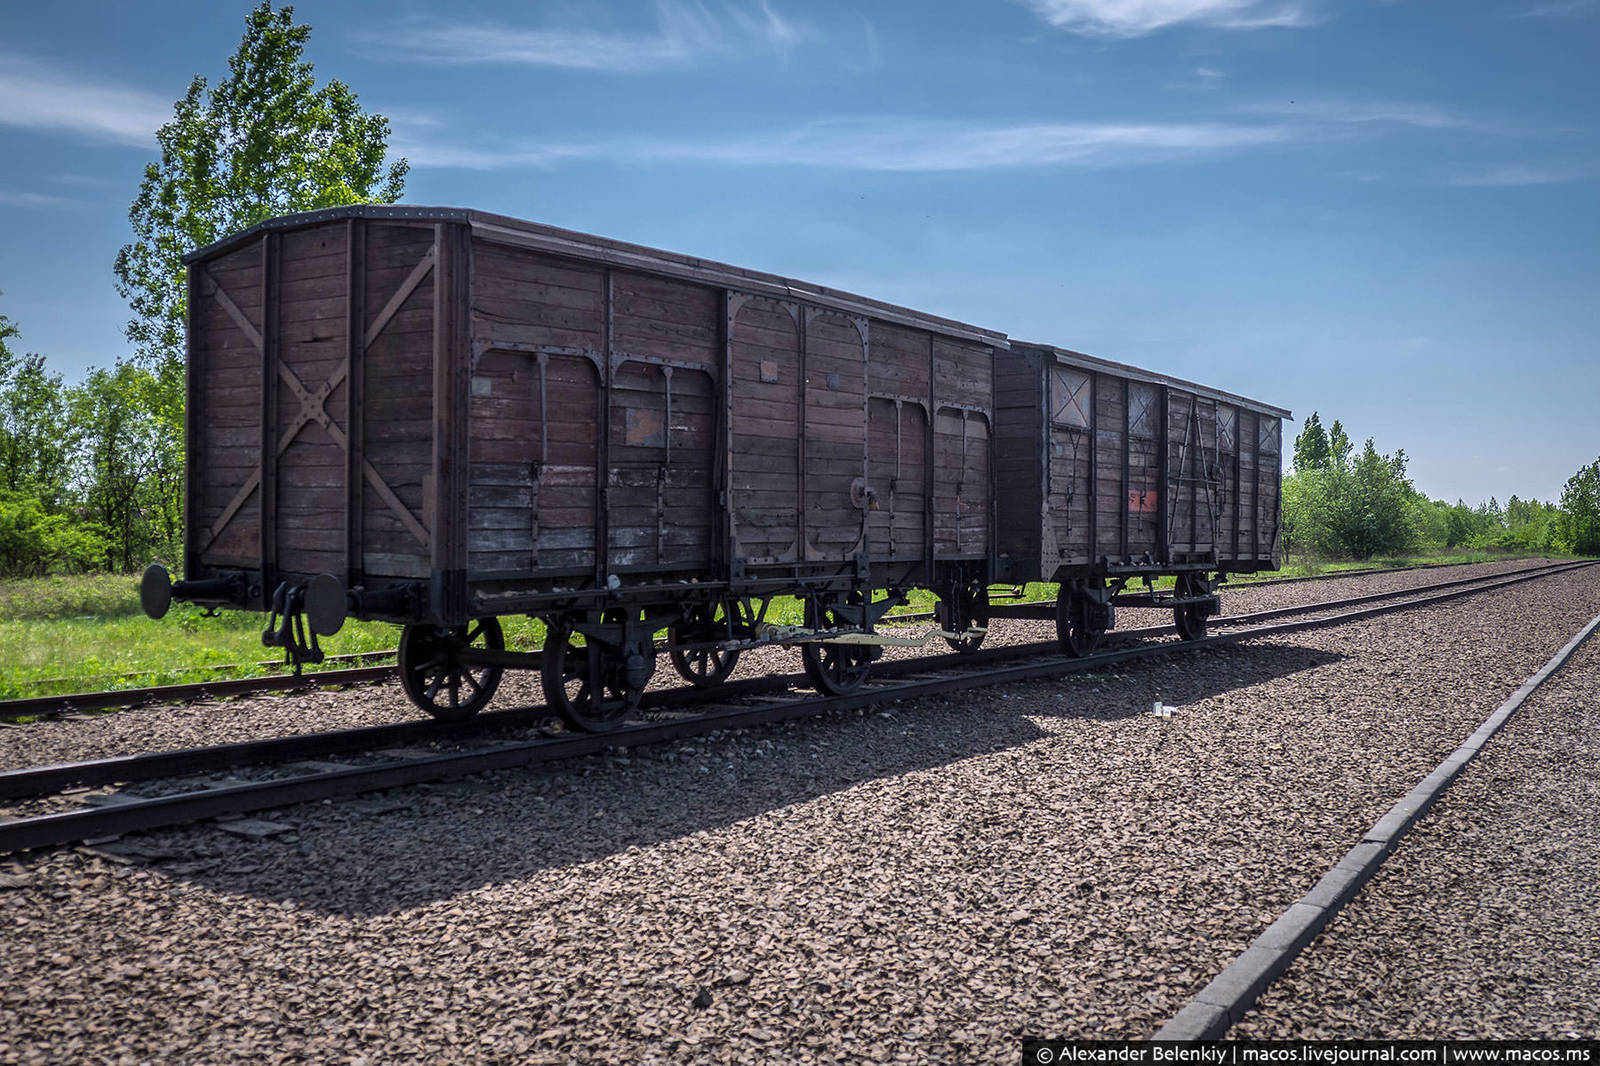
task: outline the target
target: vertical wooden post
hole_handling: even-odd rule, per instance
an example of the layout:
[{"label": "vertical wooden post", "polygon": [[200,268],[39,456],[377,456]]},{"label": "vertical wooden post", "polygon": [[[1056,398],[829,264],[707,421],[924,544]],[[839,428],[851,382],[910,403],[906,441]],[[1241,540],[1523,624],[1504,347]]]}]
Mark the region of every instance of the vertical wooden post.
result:
[{"label": "vertical wooden post", "polygon": [[719,485],[714,487],[714,502],[720,509],[720,559],[715,560],[719,577],[733,585],[733,563],[735,556],[732,488],[733,426],[733,338],[736,309],[733,292],[722,289],[722,354],[718,414],[721,420],[720,431],[717,435],[717,468]]},{"label": "vertical wooden post", "polygon": [[185,548],[183,560],[183,577],[193,579],[201,577],[200,557],[203,531],[200,527],[203,506],[201,498],[201,442],[199,438],[203,403],[201,391],[203,350],[202,333],[195,313],[200,292],[199,267],[194,264],[187,271],[186,333],[187,350],[185,390],[184,447],[185,460],[182,529]]},{"label": "vertical wooden post", "polygon": [[924,521],[925,569],[929,581],[936,581],[936,546],[938,494],[936,452],[937,431],[936,427],[939,410],[936,364],[935,337],[929,332],[928,337],[928,403],[924,445]]},{"label": "vertical wooden post", "polygon": [[600,378],[597,416],[596,487],[594,500],[595,576],[597,587],[605,587],[609,573],[609,494],[611,419],[613,374],[612,363],[614,295],[613,288],[613,273],[609,267],[603,271],[602,296],[603,301],[599,368]]},{"label": "vertical wooden post", "polygon": [[347,254],[346,299],[347,360],[346,391],[346,490],[345,497],[346,587],[354,588],[364,583],[364,379],[366,314],[365,309],[365,267],[367,224],[364,219],[350,218],[346,227]]},{"label": "vertical wooden post", "polygon": [[466,509],[469,472],[468,457],[469,378],[471,371],[467,335],[471,323],[466,311],[470,290],[470,249],[466,227],[457,223],[441,223],[434,225],[433,346],[434,362],[432,498],[430,535],[435,609],[443,625],[461,625],[468,620],[469,604],[466,583]]},{"label": "vertical wooden post", "polygon": [[797,304],[798,353],[798,375],[799,389],[797,417],[797,467],[796,514],[797,538],[796,561],[802,563],[809,560],[806,507],[806,480],[807,407],[808,391],[807,364],[808,330],[811,309],[803,304]]},{"label": "vertical wooden post", "polygon": [[278,367],[280,336],[278,307],[279,297],[279,236],[269,231],[263,235],[261,244],[262,286],[261,408],[260,511],[259,539],[261,562],[261,586],[264,600],[270,601],[277,583],[277,567],[276,506],[278,434],[277,425]]},{"label": "vertical wooden post", "polygon": [[1234,562],[1238,562],[1238,528],[1245,518],[1242,507],[1243,496],[1245,496],[1245,469],[1242,457],[1245,452],[1245,408],[1235,406],[1234,411]]},{"label": "vertical wooden post", "polygon": [[1092,371],[1089,375],[1090,400],[1089,405],[1089,467],[1088,532],[1087,561],[1091,565],[1095,564],[1098,548],[1098,505],[1099,483],[1098,452],[1098,400],[1100,375]]},{"label": "vertical wooden post", "polygon": [[1130,470],[1132,443],[1131,382],[1126,378],[1122,378],[1123,405],[1121,457],[1122,461],[1121,500],[1119,508],[1120,520],[1120,543],[1119,554],[1123,561],[1127,559],[1129,552],[1129,509],[1131,485]]},{"label": "vertical wooden post", "polygon": [[1170,390],[1163,384],[1159,392],[1158,409],[1160,422],[1158,437],[1158,452],[1160,456],[1161,470],[1157,483],[1160,494],[1157,511],[1157,561],[1163,564],[1170,564],[1172,560],[1171,543],[1171,518],[1175,514],[1169,509],[1174,505],[1172,487],[1170,427]]}]

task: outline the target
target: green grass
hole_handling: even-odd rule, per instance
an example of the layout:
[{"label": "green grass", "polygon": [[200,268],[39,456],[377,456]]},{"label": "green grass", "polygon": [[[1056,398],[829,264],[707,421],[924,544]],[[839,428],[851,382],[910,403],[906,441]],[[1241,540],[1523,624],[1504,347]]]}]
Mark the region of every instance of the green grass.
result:
[{"label": "green grass", "polygon": [[1230,576],[1229,583],[1235,585],[1258,581],[1267,581],[1296,577],[1308,577],[1337,573],[1414,566],[1452,564],[1477,564],[1506,561],[1529,557],[1513,553],[1509,554],[1484,551],[1443,551],[1430,554],[1376,558],[1365,560],[1344,560],[1302,556],[1288,558],[1280,570]]},{"label": "green grass", "polygon": [[[146,619],[138,605],[138,578],[122,575],[87,575],[0,581],[0,699],[171,684],[286,672],[280,650],[264,647],[259,639],[267,616],[250,612],[224,611],[211,618],[192,605],[175,604],[164,620]],[[1361,562],[1300,559],[1278,571],[1232,578],[1232,583],[1421,563],[1494,561],[1509,557],[1488,553],[1449,553]],[[328,656],[393,651],[399,639],[399,627],[384,623],[351,621],[321,645]],[[502,618],[508,648],[531,651],[543,645],[543,623],[523,617]],[[770,606],[766,621],[779,625],[800,625],[803,613],[801,600],[780,596]],[[912,591],[909,603],[890,614],[932,610],[936,600],[930,592]],[[1023,600],[1053,600],[1058,587],[1044,582],[1026,585]],[[1157,588],[1172,587],[1172,578],[1157,580]],[[350,662],[334,662],[321,668],[346,668]]]}]

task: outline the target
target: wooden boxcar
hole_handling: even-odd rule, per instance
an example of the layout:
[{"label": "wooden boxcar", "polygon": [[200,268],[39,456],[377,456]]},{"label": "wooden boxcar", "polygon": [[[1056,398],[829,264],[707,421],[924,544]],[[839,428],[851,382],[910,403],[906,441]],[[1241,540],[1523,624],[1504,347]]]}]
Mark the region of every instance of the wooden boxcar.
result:
[{"label": "wooden boxcar", "polygon": [[[1227,573],[1277,568],[1279,556],[1282,421],[1289,411],[1195,384],[1060,348],[1013,341],[995,362],[998,543],[997,580],[1061,582],[1055,613],[1063,643],[1082,655],[1113,625],[1113,605],[1171,606],[1184,637],[1199,637],[1216,606],[1215,583]],[[1171,575],[1177,578],[1172,592],[1124,592],[1131,581]]]},{"label": "wooden boxcar", "polygon": [[[146,583],[147,608],[159,616],[171,598],[273,612],[267,636],[298,661],[320,657],[315,635],[336,630],[347,613],[404,624],[400,666],[409,696],[438,717],[469,715],[488,700],[503,668],[537,665],[552,705],[583,729],[611,726],[636,704],[655,667],[658,631],[680,673],[702,685],[726,678],[740,647],[763,641],[800,641],[808,673],[827,692],[858,686],[877,650],[861,638],[913,586],[940,593],[949,640],[970,646],[983,634],[979,606],[993,567],[993,352],[1006,346],[1003,334],[779,277],[470,210],[358,205],[273,219],[190,254],[186,580],[173,586],[154,571]],[[497,616],[516,613],[544,618],[551,634],[538,658],[505,650]],[[804,597],[803,628],[768,625],[767,605],[778,593]]]}]

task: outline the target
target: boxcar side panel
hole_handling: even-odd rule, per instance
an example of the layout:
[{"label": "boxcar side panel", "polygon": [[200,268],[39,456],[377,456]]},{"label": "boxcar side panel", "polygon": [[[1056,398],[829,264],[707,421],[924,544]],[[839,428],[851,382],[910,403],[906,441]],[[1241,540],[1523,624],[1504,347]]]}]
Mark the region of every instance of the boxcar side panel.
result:
[{"label": "boxcar side panel", "polygon": [[702,568],[710,564],[713,515],[711,500],[714,448],[714,382],[704,365],[693,369],[650,362],[637,357],[618,363],[612,377],[607,522],[611,572],[638,567],[671,567]]},{"label": "boxcar side panel", "polygon": [[1127,396],[1127,489],[1124,507],[1127,513],[1126,554],[1132,557],[1148,556],[1159,559],[1162,549],[1159,539],[1166,467],[1162,453],[1161,426],[1161,388],[1152,384],[1131,380],[1126,382]]},{"label": "boxcar side panel", "polygon": [[367,228],[363,302],[365,308],[363,430],[366,482],[363,494],[363,568],[369,579],[426,577],[432,569],[432,516],[429,512],[433,474],[434,299],[431,278],[435,257],[435,227],[372,223]]},{"label": "boxcar side panel", "polygon": [[1049,477],[1045,526],[1045,556],[1042,569],[1053,570],[1056,565],[1089,563],[1092,549],[1090,496],[1092,491],[1093,419],[1093,376],[1079,368],[1047,358],[1046,396],[1048,418],[1047,457]]},{"label": "boxcar side panel", "polygon": [[931,514],[928,488],[929,428],[927,405],[931,392],[931,341],[927,333],[873,321],[869,333],[870,357],[868,363],[868,484],[875,496],[868,515],[870,552],[877,562],[915,562],[925,558]]},{"label": "boxcar side panel", "polygon": [[568,574],[592,572],[594,564],[594,523],[598,453],[599,376],[593,361],[583,354],[536,353],[491,349],[480,356],[471,384],[471,480],[469,514],[469,570],[479,573],[503,572]]},{"label": "boxcar side panel", "polygon": [[1280,530],[1281,459],[1281,419],[1262,415],[1259,420],[1257,458],[1259,474],[1259,488],[1257,510],[1257,535],[1255,544],[1254,561],[1262,567],[1276,567],[1278,559]]},{"label": "boxcar side panel", "polygon": [[935,499],[934,530],[935,556],[983,556],[991,549],[990,445],[993,403],[993,356],[990,348],[935,337],[933,348],[935,399],[934,435]]},{"label": "boxcar side panel", "polygon": [[347,228],[335,223],[287,232],[278,237],[276,292],[276,374],[267,387],[276,389],[275,414],[276,481],[273,506],[279,576],[309,576],[319,573],[343,574],[346,567],[345,509],[349,386]]},{"label": "boxcar side panel", "polygon": [[1220,403],[1216,405],[1215,425],[1218,491],[1217,523],[1214,538],[1219,562],[1230,562],[1237,557],[1234,534],[1238,521],[1238,426],[1239,410],[1232,405]]},{"label": "boxcar side panel", "polygon": [[1020,347],[994,355],[996,508],[998,554],[1008,559],[1012,580],[1036,580],[1040,579],[1041,523],[1045,521],[1042,499],[1044,472],[1040,443],[1043,438],[1044,401],[1041,394],[1042,362],[1038,352]]},{"label": "boxcar side panel", "polygon": [[1239,459],[1239,526],[1235,534],[1235,559],[1246,563],[1255,557],[1255,545],[1259,523],[1258,504],[1262,494],[1258,483],[1257,450],[1260,417],[1256,412],[1241,410],[1239,417],[1240,452]]},{"label": "boxcar side panel", "polygon": [[806,560],[846,560],[860,549],[865,531],[864,501],[868,413],[866,399],[866,321],[808,308],[805,335],[805,411],[803,444],[805,459],[804,551]]},{"label": "boxcar side panel", "polygon": [[1096,472],[1097,484],[1094,558],[1120,559],[1125,553],[1124,534],[1129,520],[1126,414],[1127,380],[1097,371],[1093,385],[1096,411]]},{"label": "boxcar side panel", "polygon": [[577,263],[480,240],[474,246],[472,300],[473,338],[489,338],[504,344],[598,350],[603,347],[604,272],[597,266]]},{"label": "boxcar side panel", "polygon": [[915,562],[923,559],[927,542],[925,520],[928,514],[927,471],[928,424],[924,406],[900,400],[875,397],[869,399],[868,480],[876,495],[876,509],[869,512],[869,547],[875,562]]},{"label": "boxcar side panel", "polygon": [[1216,479],[1216,404],[1212,399],[1177,389],[1169,389],[1167,436],[1168,479],[1164,501],[1170,558],[1182,555],[1207,555],[1214,552],[1220,485]]},{"label": "boxcar side panel", "polygon": [[262,242],[257,241],[216,259],[193,265],[195,305],[190,308],[190,372],[195,378],[195,396],[201,407],[190,452],[199,458],[195,494],[189,505],[189,545],[201,566],[256,568],[260,567],[260,494],[262,337],[264,305]]},{"label": "boxcar side panel", "polygon": [[799,455],[801,383],[799,307],[791,302],[739,295],[730,298],[730,412],[729,493],[734,555],[748,563],[792,562],[799,559],[800,517]]},{"label": "boxcar side panel", "polygon": [[614,370],[611,385],[608,503],[609,568],[614,572],[640,567],[700,570],[710,566],[714,531],[713,483],[719,346],[723,296],[721,289],[623,271],[612,271],[610,285],[610,333]]}]

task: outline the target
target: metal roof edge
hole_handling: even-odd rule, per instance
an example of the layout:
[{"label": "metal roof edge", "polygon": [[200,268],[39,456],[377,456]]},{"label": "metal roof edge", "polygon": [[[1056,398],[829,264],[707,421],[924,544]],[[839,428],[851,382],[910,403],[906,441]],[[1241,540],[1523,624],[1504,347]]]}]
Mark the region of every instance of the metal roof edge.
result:
[{"label": "metal roof edge", "polygon": [[1108,371],[1130,379],[1179,388],[1197,394],[1224,401],[1258,412],[1289,420],[1294,420],[1290,410],[1215,388],[1145,369],[1047,343],[1023,341],[1012,339],[1011,348],[1029,348],[1049,352],[1067,362],[1076,364],[1088,369]]},{"label": "metal roof edge", "polygon": [[265,232],[293,229],[346,218],[469,223],[474,234],[488,240],[697,281],[756,294],[811,303],[855,315],[871,317],[1003,349],[1009,346],[1005,333],[808,282],[580,232],[471,209],[388,204],[355,204],[284,215],[268,219],[188,253],[182,260],[186,265],[225,252]]}]

